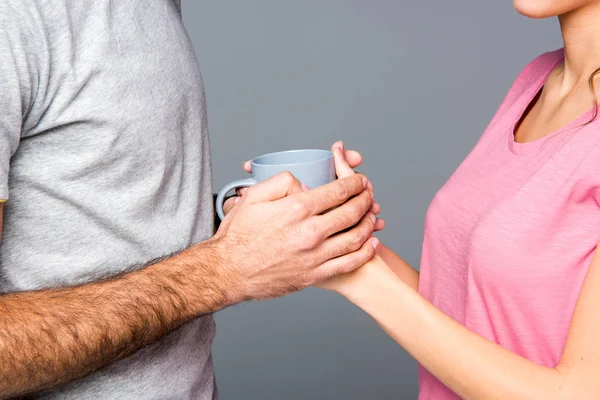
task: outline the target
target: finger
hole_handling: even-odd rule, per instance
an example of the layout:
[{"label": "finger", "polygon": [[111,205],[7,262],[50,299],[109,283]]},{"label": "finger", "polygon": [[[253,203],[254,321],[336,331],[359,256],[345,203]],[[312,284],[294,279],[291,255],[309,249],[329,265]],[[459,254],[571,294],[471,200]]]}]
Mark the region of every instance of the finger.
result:
[{"label": "finger", "polygon": [[384,229],[386,224],[385,220],[383,219],[378,218],[376,221],[374,230],[376,231],[380,231]]},{"label": "finger", "polygon": [[236,204],[238,204],[241,199],[241,197],[235,196],[237,197],[232,197],[228,199],[227,199],[223,205],[223,210],[225,215],[229,215],[229,214],[233,209]]},{"label": "finger", "polygon": [[357,224],[368,212],[372,205],[372,193],[367,190],[362,193],[349,200],[344,204],[321,215],[315,217],[318,231],[322,232],[324,238],[328,237],[351,227]]},{"label": "finger", "polygon": [[261,202],[272,201],[281,199],[291,194],[303,191],[302,190],[302,184],[289,172],[282,172],[269,179],[258,184],[248,189],[244,197],[246,202],[250,204]]},{"label": "finger", "polygon": [[346,255],[329,260],[317,268],[315,277],[318,282],[332,278],[336,276],[351,272],[365,264],[374,257],[376,248],[379,242],[376,238],[371,238],[365,242],[361,248],[357,251]]},{"label": "finger", "polygon": [[301,208],[307,216],[320,214],[324,211],[338,206],[345,203],[348,199],[357,195],[364,191],[368,184],[367,178],[358,174],[339,179],[325,185],[323,185],[309,191],[304,192],[288,198],[289,206],[296,209]]},{"label": "finger", "polygon": [[361,165],[362,161],[362,155],[358,152],[354,150],[345,150],[345,157],[348,163],[351,168],[356,168]]},{"label": "finger", "polygon": [[[372,183],[369,179],[368,184],[368,189],[372,191],[374,191],[374,188]],[[353,171],[358,174],[363,174],[359,171],[355,170]]]},{"label": "finger", "polygon": [[246,193],[249,188],[247,187],[244,187],[240,188],[236,188],[236,195],[241,197],[242,196]]},{"label": "finger", "polygon": [[366,241],[370,239],[374,231],[376,221],[376,217],[372,214],[366,214],[355,227],[345,232],[332,236],[324,241],[320,246],[319,249],[322,259],[326,260],[345,255],[359,250]]},{"label": "finger", "polygon": [[226,216],[229,212],[230,212],[234,205],[234,198],[230,198],[226,200],[223,205],[223,211]]},{"label": "finger", "polygon": [[375,215],[378,215],[381,211],[381,207],[379,203],[375,201],[374,201],[370,211],[372,213]]},{"label": "finger", "polygon": [[242,163],[243,168],[246,172],[251,173],[252,169],[252,166],[250,161],[246,161]]},{"label": "finger", "polygon": [[336,171],[336,175],[340,178],[348,176],[355,174],[355,171],[350,167],[345,158],[344,151],[343,142],[337,142],[333,148],[334,159],[334,163]]},{"label": "finger", "polygon": [[[345,158],[348,162],[351,168],[355,168],[359,166],[362,162],[362,157],[360,153],[356,151],[352,150],[346,150],[348,151],[344,151],[344,156]],[[341,145],[343,150],[343,142],[341,141],[336,141],[332,146],[332,153],[336,147]]]},{"label": "finger", "polygon": [[[352,168],[345,156],[348,152],[344,150],[344,145],[342,141],[340,141],[335,143],[333,147],[334,159],[334,164],[336,169],[336,173],[338,177],[343,177],[351,175],[357,173]],[[368,190],[374,191],[373,186],[369,179],[368,184]]]}]

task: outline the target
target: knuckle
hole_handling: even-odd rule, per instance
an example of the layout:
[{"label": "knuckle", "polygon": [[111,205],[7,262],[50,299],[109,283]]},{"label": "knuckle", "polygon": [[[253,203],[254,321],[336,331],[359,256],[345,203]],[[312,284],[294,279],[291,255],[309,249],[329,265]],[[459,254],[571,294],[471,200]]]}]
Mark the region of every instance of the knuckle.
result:
[{"label": "knuckle", "polygon": [[360,248],[364,242],[364,238],[362,234],[359,232],[353,232],[350,237],[348,242],[349,244],[349,249],[353,251],[360,249]]},{"label": "knuckle", "polygon": [[358,202],[353,202],[348,205],[348,217],[352,222],[356,222],[357,221],[364,215],[365,211],[363,206]]},{"label": "knuckle", "polygon": [[349,197],[350,193],[350,192],[347,186],[343,184],[337,184],[335,190],[334,195],[337,200],[344,201]]},{"label": "knuckle", "polygon": [[337,253],[341,255],[346,255],[358,251],[364,242],[363,236],[358,232],[349,232],[345,234],[344,241],[340,243],[337,249]]},{"label": "knuckle", "polygon": [[305,288],[310,285],[310,273],[305,271],[300,273],[295,277],[294,281],[294,285],[295,291],[301,290]]},{"label": "knuckle", "polygon": [[293,202],[292,202],[290,206],[290,210],[293,216],[297,219],[302,219],[306,217],[308,213],[308,208],[307,206],[304,202],[297,200]]},{"label": "knuckle", "polygon": [[281,173],[281,176],[285,184],[290,185],[290,186],[294,183],[296,179],[291,172],[287,171],[285,171]]},{"label": "knuckle", "polygon": [[321,281],[322,279],[317,271],[311,271],[311,273],[306,274],[305,279],[306,287],[311,286]]},{"label": "knuckle", "polygon": [[370,217],[366,216],[365,215],[364,220],[365,221],[362,228],[365,235],[369,235],[373,233],[375,226],[375,221],[373,221]]},{"label": "knuckle", "polygon": [[358,267],[358,265],[354,265],[357,263],[353,263],[351,259],[349,258],[339,263],[334,270],[334,276],[341,275],[352,271]]},{"label": "knuckle", "polygon": [[376,251],[374,245],[373,247],[370,243],[366,243],[362,246],[361,253],[361,260],[360,264],[362,265],[368,261],[374,256]]},{"label": "knuckle", "polygon": [[317,272],[316,277],[317,281],[324,281],[334,277],[338,275],[336,272],[339,268],[339,261],[336,260],[335,262],[330,261],[326,264],[316,271]]},{"label": "knuckle", "polygon": [[321,242],[321,235],[316,231],[312,231],[307,238],[306,242],[308,247],[308,248],[313,249],[317,247]]},{"label": "knuckle", "polygon": [[364,186],[363,181],[364,175],[360,174],[356,174],[351,177],[353,186],[357,192],[360,191],[364,190]]},{"label": "knuckle", "polygon": [[345,273],[350,272],[360,267],[370,260],[374,256],[375,252],[374,247],[367,243],[361,242],[357,250],[350,254],[342,258],[343,262],[341,266]]},{"label": "knuckle", "polygon": [[371,192],[369,191],[365,191],[361,193],[361,199],[363,203],[366,208],[370,208],[373,202],[373,198]]},{"label": "knuckle", "polygon": [[356,202],[352,202],[345,205],[346,209],[344,214],[339,218],[340,222],[344,224],[344,226],[349,226],[353,225],[360,220],[364,213],[362,209],[359,204],[356,204]]},{"label": "knuckle", "polygon": [[340,264],[338,274],[345,274],[350,273],[354,271],[363,265],[365,263],[359,262],[358,263],[356,259],[349,259]]},{"label": "knuckle", "polygon": [[360,218],[361,217],[353,212],[349,212],[344,215],[340,216],[336,222],[336,230],[343,230],[352,227]]},{"label": "knuckle", "polygon": [[314,256],[311,251],[305,251],[306,244],[302,237],[299,236],[289,244],[296,246],[300,251],[295,253],[293,262],[298,266],[298,269],[304,271],[305,275],[310,273],[315,263]]},{"label": "knuckle", "polygon": [[374,248],[370,243],[367,247],[366,254],[364,261],[361,264],[361,265],[367,262],[373,258],[376,254],[375,246]]},{"label": "knuckle", "polygon": [[248,199],[253,199],[253,198],[259,189],[260,190],[258,186],[248,187],[245,193],[244,197]]},{"label": "knuckle", "polygon": [[303,227],[301,235],[302,239],[301,242],[304,244],[303,249],[312,249],[316,247],[320,244],[321,240],[321,234],[317,226],[313,223],[308,223]]}]

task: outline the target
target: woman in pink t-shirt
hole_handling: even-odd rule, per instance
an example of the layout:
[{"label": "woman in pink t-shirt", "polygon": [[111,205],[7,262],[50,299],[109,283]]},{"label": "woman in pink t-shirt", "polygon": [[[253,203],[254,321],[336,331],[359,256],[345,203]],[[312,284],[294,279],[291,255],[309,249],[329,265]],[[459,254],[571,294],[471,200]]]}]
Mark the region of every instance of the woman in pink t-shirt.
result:
[{"label": "woman in pink t-shirt", "polygon": [[[596,118],[594,79],[600,71],[600,0],[514,0],[518,11],[533,18],[558,15],[566,48],[541,55],[524,68],[476,146],[434,198],[427,212],[420,274],[381,244],[377,257],[360,269],[321,286],[339,292],[367,312],[420,363],[420,399],[600,399],[600,258],[597,245],[600,240],[600,118]],[[339,176],[352,173],[339,146],[335,152]]]}]

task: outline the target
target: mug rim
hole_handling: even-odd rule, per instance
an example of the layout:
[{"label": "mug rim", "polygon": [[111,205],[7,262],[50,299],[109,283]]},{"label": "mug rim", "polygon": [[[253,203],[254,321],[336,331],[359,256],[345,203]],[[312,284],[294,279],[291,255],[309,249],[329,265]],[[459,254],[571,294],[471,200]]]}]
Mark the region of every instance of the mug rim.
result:
[{"label": "mug rim", "polygon": [[[287,150],[268,153],[256,157],[251,160],[251,166],[287,166],[300,165],[326,161],[333,158],[333,154],[330,150],[318,149],[297,149],[295,150]],[[307,152],[322,153],[325,157],[306,162],[302,162],[279,164],[281,163],[273,164],[267,164],[258,162],[259,159],[264,158],[275,155],[283,154],[296,153],[300,152]]]}]

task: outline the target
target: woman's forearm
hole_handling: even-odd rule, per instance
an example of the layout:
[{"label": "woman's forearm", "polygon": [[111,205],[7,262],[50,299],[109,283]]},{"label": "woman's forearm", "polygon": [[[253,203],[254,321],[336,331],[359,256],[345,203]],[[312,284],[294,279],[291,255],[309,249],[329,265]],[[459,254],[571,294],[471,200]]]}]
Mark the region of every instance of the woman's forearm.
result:
[{"label": "woman's forearm", "polygon": [[[564,376],[556,369],[543,367],[515,354],[469,330],[447,316],[384,268],[365,265],[366,269],[371,271],[361,273],[361,285],[350,293],[343,293],[353,302],[373,317],[388,334],[402,346],[422,365],[463,399],[542,399],[546,400],[583,398],[579,394],[568,391],[574,388],[566,387]],[[383,262],[376,258],[373,262]]]},{"label": "woman's forearm", "polygon": [[419,272],[416,270],[394,252],[381,243],[377,248],[377,254],[395,274],[411,288],[416,291],[418,290]]}]

